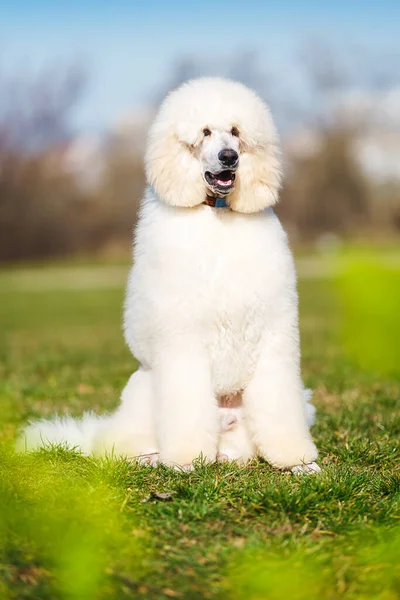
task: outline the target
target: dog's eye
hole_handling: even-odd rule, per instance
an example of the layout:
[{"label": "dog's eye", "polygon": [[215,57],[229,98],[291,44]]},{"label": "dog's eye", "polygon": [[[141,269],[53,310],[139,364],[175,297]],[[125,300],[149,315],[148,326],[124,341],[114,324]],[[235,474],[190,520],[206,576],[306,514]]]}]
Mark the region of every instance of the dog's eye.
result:
[{"label": "dog's eye", "polygon": [[210,136],[211,134],[211,130],[207,128],[203,129],[203,132],[204,136]]},{"label": "dog's eye", "polygon": [[236,136],[234,137],[239,137],[239,132],[237,128],[236,127],[232,127],[231,131],[231,135]]}]

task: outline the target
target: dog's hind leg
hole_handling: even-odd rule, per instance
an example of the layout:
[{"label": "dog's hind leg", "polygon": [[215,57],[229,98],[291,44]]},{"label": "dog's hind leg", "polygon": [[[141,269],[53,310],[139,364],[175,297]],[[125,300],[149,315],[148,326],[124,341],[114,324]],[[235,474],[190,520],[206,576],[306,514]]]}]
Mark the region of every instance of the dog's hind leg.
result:
[{"label": "dog's hind leg", "polygon": [[152,372],[140,367],[130,378],[121,395],[121,403],[116,412],[111,416],[97,436],[95,443],[95,452],[120,455],[154,465],[158,462],[158,449],[155,432]]},{"label": "dog's hind leg", "polygon": [[243,417],[243,407],[234,409],[224,408],[219,408],[220,416],[220,433],[218,447],[217,460],[224,462],[228,462],[235,461],[240,464],[245,464],[252,458],[256,456],[256,448],[252,442]]},{"label": "dog's hind leg", "polygon": [[218,446],[217,461],[230,462],[234,460],[243,465],[256,455],[256,448],[252,442],[245,419],[242,401],[242,395],[239,391],[238,393],[221,396],[219,399],[219,420],[220,428]]}]

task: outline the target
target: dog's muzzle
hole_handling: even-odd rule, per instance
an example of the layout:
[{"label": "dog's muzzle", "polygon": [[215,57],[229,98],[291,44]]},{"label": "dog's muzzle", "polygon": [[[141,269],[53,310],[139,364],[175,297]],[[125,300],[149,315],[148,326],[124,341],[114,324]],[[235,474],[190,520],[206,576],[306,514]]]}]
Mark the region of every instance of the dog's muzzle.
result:
[{"label": "dog's muzzle", "polygon": [[230,193],[234,187],[235,183],[235,179],[236,175],[234,170],[230,169],[226,169],[218,173],[214,173],[207,171],[203,174],[207,185],[212,192],[217,193],[221,195],[226,195]]}]

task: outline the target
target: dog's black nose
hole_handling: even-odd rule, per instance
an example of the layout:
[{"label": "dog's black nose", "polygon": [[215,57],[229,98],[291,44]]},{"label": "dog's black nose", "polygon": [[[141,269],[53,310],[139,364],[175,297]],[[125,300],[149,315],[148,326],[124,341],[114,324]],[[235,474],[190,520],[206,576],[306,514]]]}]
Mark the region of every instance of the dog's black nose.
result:
[{"label": "dog's black nose", "polygon": [[221,164],[227,167],[233,167],[237,164],[239,157],[238,153],[235,150],[231,149],[224,149],[219,152],[218,157],[219,160]]}]

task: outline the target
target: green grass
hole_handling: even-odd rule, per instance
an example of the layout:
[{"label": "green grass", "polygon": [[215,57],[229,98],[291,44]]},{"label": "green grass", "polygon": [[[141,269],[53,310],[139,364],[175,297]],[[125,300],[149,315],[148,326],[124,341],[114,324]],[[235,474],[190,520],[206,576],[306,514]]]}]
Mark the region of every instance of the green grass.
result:
[{"label": "green grass", "polygon": [[[0,598],[26,599],[185,598],[279,599],[371,598],[393,600],[400,597],[400,578],[397,565],[400,552],[400,475],[398,443],[400,431],[399,378],[358,368],[345,354],[339,332],[340,320],[332,281],[315,278],[300,280],[303,373],[306,384],[314,388],[318,414],[313,433],[321,453],[322,474],[310,477],[295,477],[255,461],[246,468],[229,465],[199,466],[195,473],[177,473],[163,467],[154,470],[126,462],[87,458],[60,448],[25,456],[15,455],[11,447],[18,428],[29,419],[67,412],[77,415],[89,408],[99,412],[114,408],[125,382],[137,364],[124,345],[121,329],[123,288],[114,278],[109,286],[99,273],[90,284],[73,287],[67,265],[63,267],[68,282],[63,290],[63,272],[58,269],[54,291],[43,275],[40,285],[33,285],[30,270],[18,275],[17,285],[9,270],[0,276],[0,400],[1,404],[0,503]],[[159,498],[157,494],[171,492],[170,499]]]}]

